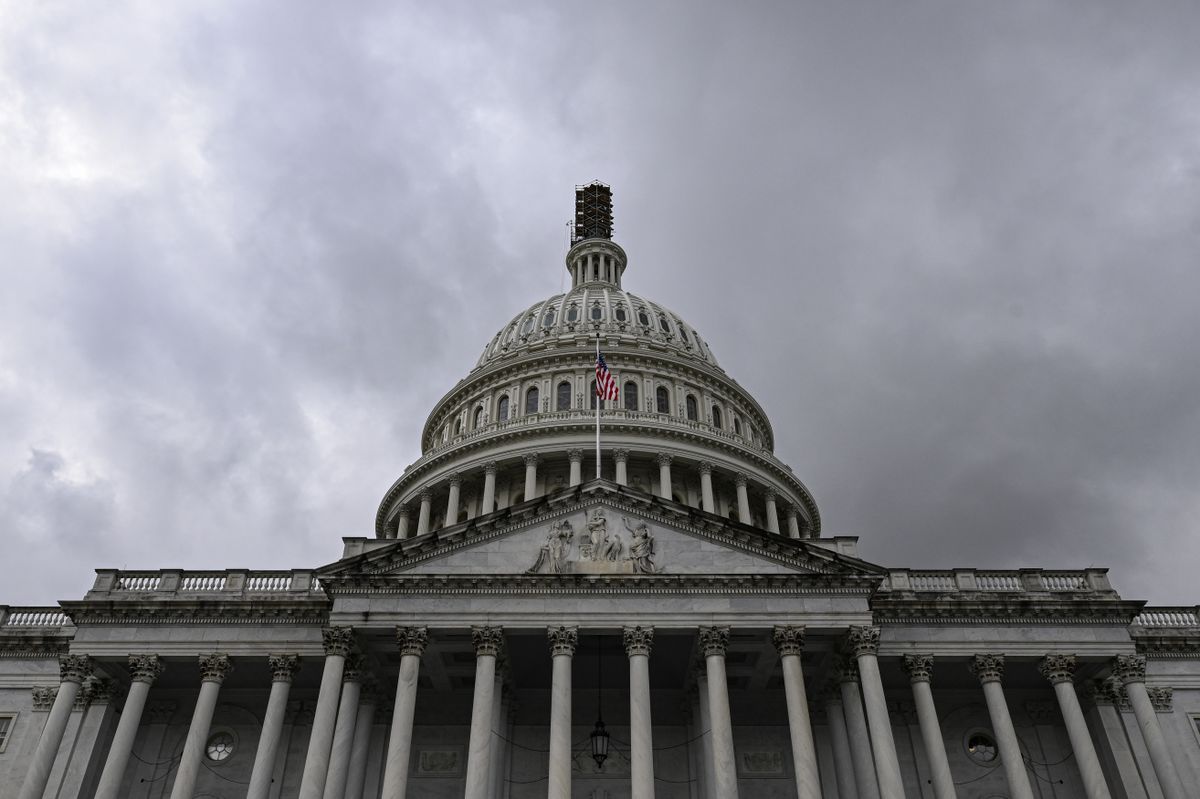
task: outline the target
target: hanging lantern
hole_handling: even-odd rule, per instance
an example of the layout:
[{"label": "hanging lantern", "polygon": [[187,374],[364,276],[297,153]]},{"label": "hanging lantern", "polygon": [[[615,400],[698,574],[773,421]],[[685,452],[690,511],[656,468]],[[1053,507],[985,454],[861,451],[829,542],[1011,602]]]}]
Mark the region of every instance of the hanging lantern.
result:
[{"label": "hanging lantern", "polygon": [[590,733],[591,747],[591,755],[597,765],[598,769],[602,769],[604,763],[608,756],[608,752],[610,735],[607,731],[604,723],[602,719],[598,718],[592,732]]}]

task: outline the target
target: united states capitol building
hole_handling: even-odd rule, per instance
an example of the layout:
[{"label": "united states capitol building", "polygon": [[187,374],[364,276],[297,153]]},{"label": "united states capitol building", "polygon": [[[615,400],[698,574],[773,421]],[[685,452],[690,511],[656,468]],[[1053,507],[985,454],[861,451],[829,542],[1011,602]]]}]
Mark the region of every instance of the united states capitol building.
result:
[{"label": "united states capitol building", "polygon": [[[639,799],[834,798],[1182,799],[1200,796],[1200,620],[1195,607],[1151,607],[1116,593],[1105,569],[899,570],[865,560],[857,538],[826,535],[815,497],[774,450],[774,431],[763,406],[730,376],[696,328],[663,305],[625,290],[627,254],[613,239],[609,187],[593,184],[577,189],[574,241],[565,257],[571,290],[530,305],[487,342],[479,359],[432,409],[422,431],[421,457],[384,491],[370,536],[345,539],[339,560],[294,571],[98,571],[91,589],[54,607],[0,606],[0,797],[26,799],[345,799],[414,797]],[[600,346],[620,393],[596,414],[596,346]]]}]

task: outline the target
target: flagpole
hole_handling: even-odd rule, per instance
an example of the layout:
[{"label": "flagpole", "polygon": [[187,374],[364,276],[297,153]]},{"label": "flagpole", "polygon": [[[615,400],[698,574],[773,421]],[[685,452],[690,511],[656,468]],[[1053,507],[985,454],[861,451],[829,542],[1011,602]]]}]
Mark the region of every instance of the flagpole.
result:
[{"label": "flagpole", "polygon": [[[601,475],[600,423],[600,409],[604,399],[601,393],[597,375],[597,379],[595,382],[596,424],[596,464],[595,475],[596,479],[600,479]],[[600,334],[597,332],[596,347],[596,364],[599,365],[600,351]]]}]

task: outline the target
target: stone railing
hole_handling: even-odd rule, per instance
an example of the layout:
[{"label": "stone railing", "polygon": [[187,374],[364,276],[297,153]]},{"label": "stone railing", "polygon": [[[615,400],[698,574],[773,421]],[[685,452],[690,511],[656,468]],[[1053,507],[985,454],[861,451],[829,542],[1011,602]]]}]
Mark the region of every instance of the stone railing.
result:
[{"label": "stone railing", "polygon": [[1078,571],[1045,571],[1038,569],[1028,569],[1001,571],[966,569],[949,570],[891,570],[880,590],[908,593],[931,593],[944,594],[981,592],[1004,593],[1114,593],[1104,569],[1089,569]]},{"label": "stone railing", "polygon": [[1175,628],[1200,628],[1200,606],[1185,606],[1183,607],[1145,607],[1134,620],[1133,624],[1134,628],[1152,629]]},{"label": "stone railing", "polygon": [[70,621],[62,610],[56,606],[29,607],[25,606],[0,606],[0,628],[25,630],[49,628],[61,628],[70,625]]},{"label": "stone railing", "polygon": [[309,593],[322,591],[313,570],[271,571],[227,570],[223,571],[186,571],[174,570],[140,571],[97,570],[97,577],[91,593],[156,595],[205,594],[218,594],[226,596]]}]

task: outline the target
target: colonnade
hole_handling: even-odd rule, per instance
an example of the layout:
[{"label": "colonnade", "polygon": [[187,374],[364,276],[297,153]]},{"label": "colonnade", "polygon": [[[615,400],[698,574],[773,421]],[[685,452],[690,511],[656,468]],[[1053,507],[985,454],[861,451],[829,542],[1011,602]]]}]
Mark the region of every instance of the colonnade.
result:
[{"label": "colonnade", "polygon": [[[838,795],[866,799],[903,799],[905,793],[878,663],[879,627],[850,627],[834,672],[835,689],[823,694]],[[352,627],[332,627],[323,631],[325,657],[299,793],[301,799],[360,799],[377,701],[370,676],[362,670]],[[703,662],[697,675],[699,721],[703,730],[703,781],[706,799],[737,799],[738,786],[726,668],[730,629],[724,626],[697,627],[698,650]],[[476,663],[464,792],[465,799],[495,797],[500,773],[496,732],[501,711],[496,665],[505,645],[502,628],[484,625],[471,628]],[[801,659],[806,633],[801,626],[776,626],[771,633],[782,671],[796,792],[799,799],[820,799],[822,792]],[[429,641],[426,627],[397,627],[400,664],[381,787],[383,799],[404,799],[408,792],[414,716],[422,656]],[[653,799],[655,786],[649,669],[655,630],[650,626],[630,625],[620,631],[629,669],[630,782],[632,799]],[[576,625],[556,625],[546,629],[551,670],[547,797],[569,799],[572,770],[571,668],[580,632]],[[1038,670],[1053,688],[1088,799],[1112,799],[1075,689],[1076,657],[1052,652],[1040,660]],[[1186,795],[1157,718],[1155,702],[1145,684],[1145,657],[1123,654],[1113,659],[1110,680],[1124,686],[1164,799],[1185,799]],[[969,659],[968,668],[981,684],[1010,797],[1033,799],[1033,792],[1003,689],[1005,655],[983,652]],[[96,787],[95,799],[117,798],[151,687],[164,668],[160,658],[149,653],[129,655],[131,686]],[[19,799],[42,799],[74,700],[93,666],[85,655],[64,655],[60,660],[60,685],[19,794]],[[226,654],[214,653],[200,656],[201,685],[170,794],[171,799],[189,799],[193,795],[221,686],[234,665]],[[905,654],[900,662],[909,678],[935,799],[953,799],[956,794],[932,691],[934,657],[930,654]],[[246,797],[267,799],[277,758],[292,679],[301,661],[294,653],[268,656],[272,684]]]}]

